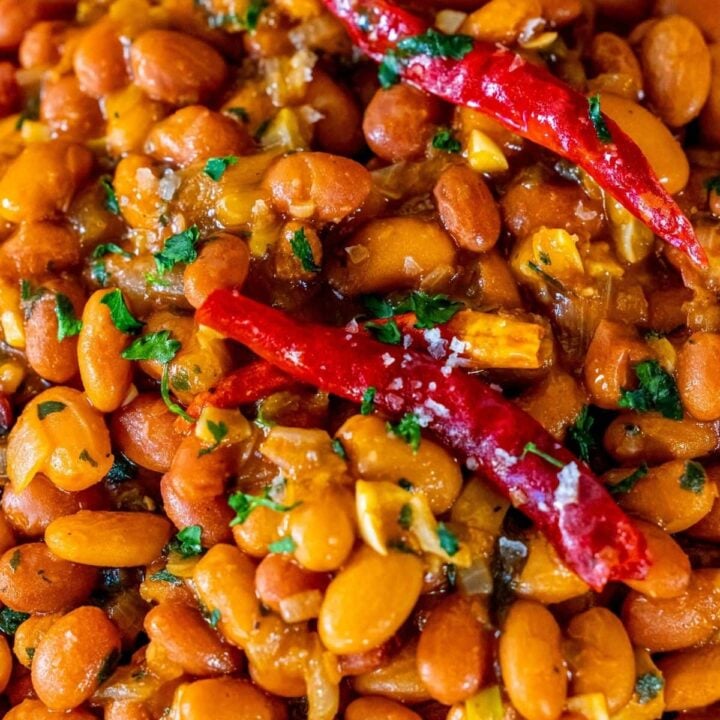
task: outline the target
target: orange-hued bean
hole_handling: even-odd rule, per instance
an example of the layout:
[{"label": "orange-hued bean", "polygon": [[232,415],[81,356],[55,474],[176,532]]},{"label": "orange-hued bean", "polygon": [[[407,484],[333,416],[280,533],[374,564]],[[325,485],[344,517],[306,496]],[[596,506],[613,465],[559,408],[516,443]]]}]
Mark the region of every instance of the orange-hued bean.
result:
[{"label": "orange-hued bean", "polygon": [[8,685],[13,667],[13,655],[7,640],[4,635],[0,639],[0,692],[4,692]]},{"label": "orange-hued bean", "polygon": [[183,277],[183,289],[188,302],[195,308],[199,308],[214,290],[224,288],[241,288],[247,277],[249,268],[250,254],[247,244],[243,239],[228,233],[222,233],[203,245],[195,262],[186,266]]},{"label": "orange-hued bean", "polygon": [[664,691],[666,711],[680,711],[708,706],[720,700],[720,646],[714,645],[709,647],[689,650],[663,657],[657,662],[665,683]]},{"label": "orange-hued bean", "polygon": [[635,680],[635,663],[632,645],[620,619],[606,608],[596,607],[573,617],[567,628],[568,641],[565,646],[565,653],[572,676],[572,694],[604,693],[611,714],[616,712],[629,702],[634,690]]},{"label": "orange-hued bean", "polygon": [[130,60],[134,82],[152,99],[175,105],[187,105],[206,101],[220,89],[227,75],[227,67],[221,55],[210,45],[186,34],[167,30],[148,30],[135,40],[130,51]]},{"label": "orange-hued bean", "polygon": [[26,699],[15,706],[4,716],[3,720],[96,720],[96,716],[89,712],[84,710],[73,710],[66,712],[56,712],[46,707],[41,701],[34,699]]},{"label": "orange-hued bean", "polygon": [[703,421],[716,420],[720,418],[720,375],[717,371],[717,360],[720,355],[720,333],[699,332],[693,334],[685,343],[678,354],[677,373],[677,383],[683,405],[696,419]]},{"label": "orange-hued bean", "polygon": [[15,633],[13,651],[21,664],[28,668],[32,666],[32,655],[40,641],[52,625],[63,616],[63,613],[57,612],[44,615],[32,615],[20,624]]},{"label": "orange-hued bean", "polygon": [[89,174],[92,166],[92,153],[84,147],[61,140],[29,144],[12,162],[0,179],[0,217],[11,222],[47,219],[67,210],[77,190]]},{"label": "orange-hued bean", "polygon": [[[339,654],[362,652],[379,646],[394,635],[410,614],[420,594],[423,574],[422,565],[415,555],[392,551],[386,556],[380,555],[368,547],[363,547],[357,551],[329,585],[324,598],[318,621],[319,633],[324,645],[332,652]],[[373,588],[373,592],[366,594],[357,592],[357,588]]]},{"label": "orange-hued bean", "polygon": [[285,514],[280,514],[268,508],[261,507],[254,510],[244,523],[235,525],[232,529],[232,538],[242,551],[255,558],[264,558],[268,553],[268,548],[270,544],[280,540],[287,527],[287,520]]},{"label": "orange-hued bean", "polygon": [[663,652],[681,649],[702,643],[709,639],[720,626],[720,577],[717,570],[703,569],[692,572],[687,590],[676,598],[658,599],[647,597],[635,591],[631,591],[624,602],[622,615],[625,626],[633,643],[646,648],[652,652]]},{"label": "orange-hued bean", "polygon": [[628,42],[618,35],[608,32],[601,32],[594,36],[589,50],[590,60],[596,73],[599,73],[603,89],[624,90],[624,95],[632,99],[636,99],[642,90],[643,77],[640,65]]},{"label": "orange-hued bean", "polygon": [[102,134],[104,124],[98,101],[83,92],[80,87],[77,79],[73,76],[65,76],[56,80],[43,82],[40,100],[40,119],[47,124],[55,136],[78,142],[82,142]]},{"label": "orange-hued bean", "polygon": [[364,112],[363,129],[366,141],[373,152],[384,160],[395,162],[422,157],[442,115],[439,101],[431,95],[403,83],[395,85],[391,88],[378,90]]},{"label": "orange-hued bean", "polygon": [[32,669],[33,686],[40,700],[49,707],[56,710],[70,710],[84,703],[108,677],[119,657],[121,642],[119,631],[100,608],[87,606],[72,611],[53,624],[41,640],[35,652]]},{"label": "orange-hued bean", "polygon": [[73,57],[73,67],[81,89],[85,93],[97,99],[125,86],[129,81],[125,60],[125,52],[118,31],[111,22],[101,21],[91,26],[84,32],[77,45]]},{"label": "orange-hued bean", "polygon": [[93,568],[85,567],[60,558],[52,553],[43,543],[27,543],[7,550],[0,559],[0,601],[14,610],[25,612],[51,613],[68,609],[86,600],[92,590],[97,578],[97,571]]},{"label": "orange-hued bean", "polygon": [[56,64],[60,59],[62,48],[68,33],[68,24],[61,21],[42,21],[35,24],[25,32],[18,51],[18,56],[21,67],[27,69],[50,66]]},{"label": "orange-hued bean", "polygon": [[13,50],[19,45],[25,32],[39,17],[39,2],[35,0],[0,0],[0,51]]},{"label": "orange-hued bean", "polygon": [[508,264],[496,249],[478,256],[476,264],[477,286],[481,301],[485,307],[509,308],[520,308],[522,304],[517,284]]},{"label": "orange-hued bean", "polygon": [[20,105],[21,98],[20,91],[16,78],[16,69],[10,62],[0,62],[0,117],[4,117],[16,111]]},{"label": "orange-hued bean", "polygon": [[165,115],[165,106],[161,103],[152,100],[146,96],[140,88],[133,84],[128,86],[109,95],[104,98],[105,112],[107,119],[106,132],[107,151],[116,156],[125,154],[142,152],[146,137],[155,123]]},{"label": "orange-hued bean", "polygon": [[323,591],[328,583],[328,576],[322,573],[315,573],[302,568],[290,556],[283,554],[269,554],[258,565],[255,577],[255,585],[257,596],[263,604],[279,614],[281,601],[299,594],[314,590]]},{"label": "orange-hued bean", "polygon": [[434,699],[446,705],[464,701],[476,693],[490,667],[490,639],[475,615],[471,600],[460,595],[452,595],[440,602],[431,612],[420,636],[417,652],[418,671],[423,682]]},{"label": "orange-hued bean", "polygon": [[420,716],[402,704],[382,697],[362,697],[351,702],[346,709],[344,716],[345,720],[421,720]]},{"label": "orange-hued bean", "polygon": [[[675,460],[649,469],[646,475],[638,480],[629,492],[622,494],[618,499],[620,505],[625,509],[661,527],[671,533],[680,532],[694,525],[710,512],[718,494],[717,486],[707,476],[702,466],[693,461]],[[702,487],[693,489],[682,486],[687,472],[703,474]],[[629,475],[631,471],[627,469],[618,469],[610,472],[607,479],[613,483]]]},{"label": "orange-hued bean", "polygon": [[217,626],[223,636],[236,645],[242,648],[246,645],[260,616],[260,608],[255,592],[255,565],[237,548],[231,545],[219,544],[212,547],[200,560],[193,570],[193,579],[199,598],[207,608],[220,611],[220,619]]},{"label": "orange-hued bean", "polygon": [[[710,57],[711,55],[712,77],[709,97],[700,117],[700,126],[703,139],[707,142],[714,145],[720,144],[720,42],[717,42],[709,47]],[[718,24],[718,35],[720,40],[720,21]]]},{"label": "orange-hued bean", "polygon": [[78,265],[81,259],[80,241],[77,234],[70,227],[49,222],[21,222],[17,229],[0,247],[0,275],[17,280],[41,276],[51,271],[57,272],[70,269]]},{"label": "orange-hued bean", "polygon": [[299,219],[313,219],[322,222],[339,222],[359,209],[371,193],[371,174],[360,164],[350,159],[319,152],[301,152],[283,158],[272,165],[264,176],[263,184],[271,194],[274,206],[280,211]]},{"label": "orange-hued bean", "polygon": [[245,154],[252,146],[252,140],[244,126],[227,116],[199,105],[193,105],[181,109],[156,124],[148,134],[145,145],[145,151],[154,158],[170,162],[182,167],[214,157],[235,156]]},{"label": "orange-hued bean", "polygon": [[130,344],[130,337],[116,328],[112,319],[109,308],[102,300],[111,290],[97,290],[88,300],[82,314],[82,327],[79,334],[77,348],[79,369],[86,395],[95,408],[105,413],[115,411],[126,397],[132,383],[133,371],[132,361],[122,358],[121,353]]},{"label": "orange-hued bean", "polygon": [[155,607],[145,616],[144,627],[151,641],[160,646],[169,660],[181,666],[184,672],[201,677],[233,673],[239,669],[240,659],[236,649],[223,643],[217,634],[204,619],[198,609],[179,602],[165,602]]},{"label": "orange-hued bean", "polygon": [[202,717],[211,717],[215,720],[284,720],[285,716],[284,711],[279,711],[274,703],[248,681],[231,678],[201,680],[179,686],[173,702],[173,716],[180,720],[198,720]]},{"label": "orange-hued bean", "polygon": [[127,700],[115,700],[104,706],[104,720],[153,720],[153,716],[144,703]]},{"label": "orange-hued bean", "polygon": [[39,394],[27,404],[9,435],[7,449],[7,461],[8,475],[17,490],[25,488],[38,473],[43,473],[59,488],[68,491],[83,490],[101,481],[113,464],[108,430],[101,414],[91,406],[84,395],[78,391],[67,387],[55,386]]},{"label": "orange-hued bean", "polygon": [[711,61],[707,46],[697,26],[685,17],[674,15],[655,22],[643,35],[640,50],[640,57],[645,80],[645,89],[651,104],[662,119],[671,127],[678,127],[686,124],[699,115],[709,95],[711,80]]},{"label": "orange-hued bean", "polygon": [[[15,547],[17,543],[15,535],[13,531],[13,526],[10,520],[7,516],[6,512],[3,507],[3,512],[0,517],[0,554],[11,548]],[[6,485],[3,492],[3,500],[11,487],[10,485]]]},{"label": "orange-hued bean", "polygon": [[651,523],[635,520],[635,524],[645,537],[651,562],[649,570],[645,578],[641,580],[629,580],[625,581],[628,586],[648,597],[657,598],[668,598],[677,597],[683,594],[687,588],[690,581],[691,573],[690,559],[669,533]]},{"label": "orange-hued bean", "polygon": [[[688,535],[692,537],[713,542],[720,542],[720,497],[715,501],[711,510],[702,520],[687,530]],[[720,479],[720,466],[712,465],[706,468],[707,473],[709,478],[717,484]]]},{"label": "orange-hued bean", "polygon": [[456,461],[444,448],[430,440],[423,439],[416,453],[403,439],[387,431],[386,425],[380,418],[373,416],[355,415],[346,421],[337,432],[337,436],[341,441],[346,452],[349,465],[353,475],[369,481],[383,481],[396,482],[403,478],[411,482],[414,488],[426,496],[433,512],[438,515],[449,510],[459,495],[462,485],[461,471]]},{"label": "orange-hued bean", "polygon": [[97,511],[82,510],[74,514],[56,519],[46,528],[45,539],[48,546],[57,556],[86,565],[105,567],[133,567],[149,564],[158,557],[171,536],[170,524],[164,517],[144,512]]},{"label": "orange-hued bean", "polygon": [[667,128],[656,116],[634,101],[609,93],[603,93],[601,100],[602,111],[618,124],[640,147],[661,182],[670,193],[677,193],[687,185],[689,174],[689,163],[682,147]]},{"label": "orange-hued bean", "polygon": [[162,199],[160,192],[160,182],[159,173],[154,170],[152,159],[145,155],[130,154],[123,158],[116,167],[113,183],[122,215],[128,224],[135,228],[140,228],[150,230],[156,229],[160,217],[166,207],[166,201]]},{"label": "orange-hued bean", "polygon": [[501,225],[499,209],[487,185],[480,175],[466,165],[454,165],[449,167],[441,174],[433,191],[442,223],[460,248],[474,252],[484,252],[491,249],[497,241],[500,233]]},{"label": "orange-hued bean", "polygon": [[720,17],[716,14],[717,7],[712,0],[656,0],[654,10],[656,14],[665,16],[675,14],[683,15],[693,21],[703,32],[708,39],[713,42],[720,42]]},{"label": "orange-hued bean", "polygon": [[173,458],[182,440],[182,436],[175,431],[175,415],[171,413],[160,396],[152,393],[142,393],[130,402],[117,410],[112,417],[110,425],[114,440],[119,450],[131,460],[142,467],[158,472],[166,472],[170,467]]},{"label": "orange-hued bean", "polygon": [[567,679],[565,665],[562,655],[560,630],[552,614],[543,606],[535,602],[520,600],[513,604],[507,615],[500,640],[499,649],[500,668],[506,689],[514,707],[528,720],[558,720],[564,706],[567,692]]},{"label": "orange-hued bean", "polygon": [[26,487],[19,491],[12,484],[5,487],[2,498],[2,508],[3,516],[19,534],[30,537],[41,537],[47,526],[56,518],[72,514],[82,509],[99,509],[104,503],[103,493],[97,485],[79,492],[66,492],[58,488],[43,475],[38,473]]},{"label": "orange-hued bean", "polygon": [[517,40],[530,22],[541,18],[542,8],[540,0],[492,0],[468,16],[461,27],[461,31],[481,40],[494,43],[510,43]]}]

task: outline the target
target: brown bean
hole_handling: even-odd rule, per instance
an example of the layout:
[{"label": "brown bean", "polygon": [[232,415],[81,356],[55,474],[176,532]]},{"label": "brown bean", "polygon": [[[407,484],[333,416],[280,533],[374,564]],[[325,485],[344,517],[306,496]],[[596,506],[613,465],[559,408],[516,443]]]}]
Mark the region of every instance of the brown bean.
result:
[{"label": "brown bean", "polygon": [[507,263],[498,251],[494,250],[479,256],[476,263],[477,285],[482,304],[487,307],[510,308],[516,308],[523,307],[517,284]]},{"label": "brown bean", "polygon": [[130,51],[130,60],[134,81],[151,99],[166,102],[173,105],[187,105],[206,101],[221,88],[226,78],[227,68],[222,56],[210,45],[186,34],[167,30],[148,30],[136,39]]},{"label": "brown bean", "polygon": [[211,717],[215,720],[284,720],[284,712],[278,711],[270,699],[264,695],[248,681],[231,678],[220,678],[196,681],[179,687],[173,702],[173,716],[180,720],[195,720],[201,717]]},{"label": "brown bean", "polygon": [[275,612],[280,613],[280,602],[295,595],[313,590],[323,591],[328,583],[328,577],[324,574],[311,572],[299,566],[293,559],[286,555],[271,553],[264,558],[257,567],[255,578],[256,593],[261,602]]},{"label": "brown bean", "polygon": [[400,703],[380,697],[363,697],[355,700],[346,708],[344,716],[345,720],[421,720],[421,717],[411,710]]},{"label": "brown bean", "polygon": [[16,78],[15,66],[8,62],[0,62],[0,117],[4,117],[14,112],[19,108],[21,99],[19,87]]},{"label": "brown bean", "polygon": [[32,615],[20,624],[15,633],[13,651],[22,665],[31,669],[32,661],[32,655],[40,641],[54,623],[61,618],[63,614],[59,612],[45,615]]},{"label": "brown bean", "polygon": [[713,42],[720,42],[720,18],[716,12],[717,8],[712,0],[656,0],[654,13],[664,16],[678,14],[688,18],[699,27],[707,38]]},{"label": "brown bean", "polygon": [[40,105],[40,119],[50,127],[55,136],[78,142],[82,142],[98,136],[102,133],[104,123],[98,101],[83,92],[80,87],[77,78],[73,76],[65,76],[56,80],[43,82]]},{"label": "brown bean", "polygon": [[720,418],[720,376],[717,372],[717,360],[720,355],[720,333],[697,332],[693,334],[686,342],[678,354],[677,381],[683,405],[696,419],[703,421],[716,420]]},{"label": "brown bean", "polygon": [[[78,608],[57,621],[45,634],[35,651],[32,669],[33,686],[39,697],[49,708],[57,710],[69,710],[79,706],[92,695],[111,673],[119,657],[121,642],[119,631],[100,608],[87,606]],[[63,672],[56,672],[60,666]]]},{"label": "brown bean", "polygon": [[0,49],[5,51],[16,49],[20,43],[26,30],[40,17],[40,3],[35,0],[0,0]]},{"label": "brown bean", "polygon": [[718,39],[719,41],[709,47],[711,59],[712,75],[710,93],[707,102],[700,116],[700,126],[703,139],[708,143],[715,145],[720,144],[720,23],[718,23]]},{"label": "brown bean", "polygon": [[85,31],[77,44],[73,58],[73,65],[80,87],[84,93],[96,98],[100,98],[115,90],[120,89],[130,81],[125,62],[125,52],[116,28],[110,21],[100,21],[91,26]]},{"label": "brown bean", "polygon": [[441,220],[445,228],[461,248],[474,252],[484,252],[492,248],[498,240],[501,224],[499,211],[491,192],[481,176],[465,165],[452,165],[441,174],[433,191]]},{"label": "brown bean", "polygon": [[68,33],[68,24],[61,21],[43,21],[35,24],[25,32],[19,48],[18,55],[21,67],[28,69],[55,65],[60,60],[62,48]]},{"label": "brown bean", "polygon": [[[434,699],[446,705],[464,701],[476,693],[489,669],[490,663],[490,639],[476,617],[470,600],[460,595],[452,595],[445,599],[432,610],[421,634],[417,651],[418,673]],[[453,643],[448,643],[448,638],[454,638]]]},{"label": "brown bean", "polygon": [[25,699],[19,704],[15,706],[4,716],[3,720],[96,720],[96,716],[85,710],[77,709],[61,713],[52,711],[48,708],[40,701],[36,699]]},{"label": "brown bean", "polygon": [[106,140],[108,152],[115,156],[142,152],[146,137],[155,123],[166,114],[165,104],[149,99],[140,88],[133,84],[104,97],[106,120]]},{"label": "brown bean", "polygon": [[97,573],[95,569],[64,560],[56,556],[42,543],[28,543],[6,551],[0,559],[0,600],[9,607],[20,612],[31,612],[50,613],[68,609],[86,600],[90,594],[97,578]]},{"label": "brown bean", "polygon": [[663,657],[657,662],[665,683],[664,693],[667,711],[679,711],[708,706],[720,700],[720,647],[715,645],[709,647],[689,650]]},{"label": "brown bean", "polygon": [[11,236],[0,245],[0,274],[16,280],[29,279],[51,272],[57,272],[69,269],[78,265],[81,259],[79,238],[75,232],[67,226],[44,222],[22,222]]},{"label": "brown bean", "polygon": [[639,63],[628,42],[620,36],[609,32],[601,32],[594,36],[589,51],[589,58],[596,73],[613,78],[615,82],[624,83],[628,90],[628,97],[635,100],[642,91],[643,82],[642,71]]}]

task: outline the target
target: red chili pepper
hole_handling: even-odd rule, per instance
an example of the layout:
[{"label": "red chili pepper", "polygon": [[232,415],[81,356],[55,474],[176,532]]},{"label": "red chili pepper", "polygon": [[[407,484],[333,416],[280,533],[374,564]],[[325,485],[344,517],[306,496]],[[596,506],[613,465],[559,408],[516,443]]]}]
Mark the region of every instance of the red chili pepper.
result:
[{"label": "red chili pepper", "polygon": [[[412,413],[447,446],[453,449],[470,470],[478,469],[545,533],[563,561],[594,589],[601,589],[607,581],[642,577],[649,567],[644,539],[588,468],[557,442],[529,415],[477,378],[454,368],[448,363],[400,347],[381,344],[362,331],[350,332],[345,328],[300,323],[285,314],[244,297],[236,291],[216,290],[197,313],[197,320],[238,341],[298,381],[313,385],[324,391],[357,403],[368,399],[368,388],[374,388],[374,406],[392,419]],[[533,452],[545,453],[549,461]]]},{"label": "red chili pepper", "polygon": [[[604,118],[613,142],[603,143],[589,115],[588,99],[548,72],[502,46],[476,41],[472,50],[460,60],[419,54],[403,59],[401,74],[406,81],[449,102],[480,110],[496,120],[511,131],[547,148],[581,167],[630,212],[639,218],[668,243],[684,252],[701,266],[707,265],[707,257],[696,237],[691,223],[660,183],[641,150],[610,118]],[[324,0],[325,5],[345,24],[354,43],[375,60],[381,61],[386,52],[393,49],[398,41],[427,32],[428,23],[384,0]]]}]

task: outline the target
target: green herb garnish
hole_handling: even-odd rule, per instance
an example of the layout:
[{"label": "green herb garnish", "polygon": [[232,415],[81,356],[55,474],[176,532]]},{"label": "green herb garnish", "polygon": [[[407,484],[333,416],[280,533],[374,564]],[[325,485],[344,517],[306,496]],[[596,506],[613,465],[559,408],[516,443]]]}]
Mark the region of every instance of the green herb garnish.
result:
[{"label": "green herb garnish", "polygon": [[649,468],[647,464],[643,463],[642,465],[618,483],[608,486],[608,490],[611,494],[616,495],[626,494],[632,490],[638,482],[648,474]]},{"label": "green herb garnish", "polygon": [[380,323],[372,321],[365,323],[365,328],[368,329],[377,340],[386,344],[395,345],[399,345],[402,341],[402,334],[400,328],[395,320],[389,320],[386,322]]},{"label": "green herb garnish", "polygon": [[62,411],[66,408],[66,404],[60,401],[46,401],[38,404],[37,409],[37,415],[40,420],[44,420],[48,415]]},{"label": "green herb garnish", "polygon": [[456,535],[450,530],[446,526],[443,522],[439,522],[437,528],[437,533],[441,548],[450,556],[454,556],[459,551],[460,545],[459,541]]},{"label": "green herb garnish", "polygon": [[377,391],[375,387],[369,386],[363,393],[360,411],[362,415],[370,415],[373,411],[375,398]]},{"label": "green herb garnish", "polygon": [[401,508],[398,518],[398,523],[403,529],[407,530],[411,527],[413,516],[412,508],[410,504],[404,504]]},{"label": "green herb garnish", "polygon": [[86,462],[93,467],[98,467],[98,463],[89,453],[87,449],[83,449],[79,456],[79,460]]},{"label": "green herb garnish", "polygon": [[543,459],[547,462],[557,467],[561,468],[565,467],[565,463],[550,455],[540,450],[534,442],[528,442],[524,447],[521,457],[521,459],[524,459],[528,453],[533,454]]},{"label": "green herb garnish", "polygon": [[647,672],[637,677],[635,685],[635,692],[637,696],[639,704],[643,705],[648,703],[654,699],[662,690],[664,686],[664,679],[658,674],[651,672]]},{"label": "green herb garnish", "polygon": [[594,126],[597,136],[602,143],[607,144],[612,142],[612,137],[601,111],[601,102],[599,94],[596,94],[588,98],[588,115]]},{"label": "green herb garnish", "polygon": [[173,401],[170,395],[169,382],[169,364],[164,364],[163,371],[161,378],[161,383],[160,388],[161,396],[167,407],[172,413],[181,417],[189,423],[195,423],[196,419],[191,416],[177,403]]},{"label": "green herb garnish", "polygon": [[210,177],[213,181],[219,181],[229,166],[237,164],[239,159],[238,156],[232,155],[221,157],[213,157],[208,159],[204,168],[204,173]]},{"label": "green herb garnish", "polygon": [[10,558],[9,564],[14,573],[21,564],[21,554],[19,549],[14,551]]},{"label": "green herb garnish", "polygon": [[123,453],[116,452],[114,456],[114,461],[105,478],[111,484],[118,484],[135,478],[138,473],[138,466],[127,458]]},{"label": "green herb garnish", "polygon": [[304,271],[316,273],[321,271],[321,267],[315,263],[311,246],[306,236],[304,228],[300,228],[293,233],[290,243],[293,254],[298,258]]},{"label": "green herb garnish", "polygon": [[126,334],[134,334],[140,331],[144,324],[138,320],[133,316],[128,308],[122,293],[120,289],[115,288],[102,297],[100,302],[109,308],[112,321],[117,329]]},{"label": "green herb garnish", "polygon": [[100,686],[108,680],[114,671],[120,660],[120,651],[116,649],[112,649],[105,658],[97,675],[97,685]]},{"label": "green herb garnish", "polygon": [[236,512],[236,516],[230,523],[231,527],[239,524],[243,524],[254,510],[259,507],[264,507],[272,510],[276,512],[288,512],[301,505],[301,500],[291,505],[284,505],[271,499],[269,495],[271,489],[267,488],[262,496],[256,496],[238,492],[232,493],[228,499],[228,505]]},{"label": "green herb garnish", "polygon": [[120,215],[120,208],[111,177],[108,175],[104,175],[99,178],[99,184],[105,194],[104,203],[105,208],[111,213],[115,215]]},{"label": "green herb garnish", "polygon": [[638,389],[632,390],[623,389],[619,401],[619,406],[640,412],[658,411],[666,418],[678,420],[683,419],[683,411],[677,386],[673,377],[665,371],[657,360],[648,360],[639,363],[633,367],[639,384]]},{"label": "green herb garnish", "polygon": [[432,139],[432,147],[439,150],[450,153],[460,153],[462,148],[461,143],[455,137],[452,130],[448,128],[440,128]]},{"label": "green herb garnish", "polygon": [[289,554],[293,553],[297,546],[294,540],[289,536],[285,536],[279,540],[269,544],[268,549],[270,552],[278,554]]},{"label": "green herb garnish", "polygon": [[226,424],[221,421],[217,423],[211,420],[207,420],[206,425],[214,439],[214,443],[207,447],[201,449],[198,453],[198,458],[212,452],[218,447],[219,447],[222,441],[228,434],[228,428]]},{"label": "green herb garnish", "polygon": [[20,625],[31,616],[29,615],[31,614],[12,610],[12,609],[6,607],[0,610],[0,631],[6,635],[14,635]]},{"label": "green herb garnish", "polygon": [[82,321],[76,317],[74,308],[69,298],[65,295],[61,293],[56,293],[55,298],[55,312],[57,320],[57,339],[61,342],[66,338],[75,336],[79,334],[82,327]]},{"label": "green herb garnish", "polygon": [[699,495],[703,491],[707,477],[706,473],[703,467],[700,463],[693,461],[687,461],[683,472],[680,478],[680,486],[684,489]]},{"label": "green herb garnish", "polygon": [[430,295],[422,291],[414,291],[407,300],[400,304],[398,311],[403,312],[410,309],[416,316],[415,327],[419,329],[431,329],[439,325],[447,323],[459,311],[464,307],[462,303],[450,300],[447,296],[442,294]]},{"label": "green herb garnish", "polygon": [[181,347],[181,343],[177,340],[171,337],[170,331],[166,330],[162,330],[144,335],[138,338],[128,347],[122,351],[121,355],[124,359],[133,360],[147,360],[156,361],[164,364],[170,362],[175,356]]},{"label": "green herb garnish", "polygon": [[574,423],[568,430],[568,436],[578,455],[584,462],[589,463],[591,455],[598,447],[597,441],[591,432],[594,424],[594,420],[590,414],[588,406],[583,406]]},{"label": "green herb garnish", "polygon": [[387,423],[387,427],[388,431],[401,438],[410,445],[414,452],[417,452],[421,441],[421,428],[419,418],[413,413],[407,413],[396,423]]},{"label": "green herb garnish", "polygon": [[202,533],[202,527],[196,524],[186,527],[177,533],[168,545],[168,550],[177,553],[186,558],[196,556],[201,554],[203,550],[201,541]]},{"label": "green herb garnish", "polygon": [[194,225],[184,231],[173,235],[166,240],[163,249],[158,253],[154,254],[155,261],[159,276],[161,276],[173,269],[176,264],[181,263],[189,264],[193,262],[197,259],[197,245],[200,237],[198,227]]},{"label": "green herb garnish", "polygon": [[347,459],[347,454],[344,447],[342,443],[339,439],[335,438],[331,442],[333,452],[337,455],[342,459]]},{"label": "green herb garnish", "polygon": [[155,573],[150,576],[150,580],[162,582],[167,582],[173,585],[178,586],[184,584],[181,578],[166,570],[162,570]]}]

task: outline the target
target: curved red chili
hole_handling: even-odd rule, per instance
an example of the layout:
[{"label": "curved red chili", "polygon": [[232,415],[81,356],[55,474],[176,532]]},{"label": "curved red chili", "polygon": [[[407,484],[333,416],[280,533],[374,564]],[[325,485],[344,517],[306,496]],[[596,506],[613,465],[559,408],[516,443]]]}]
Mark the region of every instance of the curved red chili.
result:
[{"label": "curved red chili", "polygon": [[[684,252],[700,266],[707,265],[707,258],[690,222],[660,183],[639,147],[610,118],[604,117],[613,142],[602,143],[588,113],[588,99],[548,72],[502,46],[475,41],[472,50],[460,59],[415,55],[404,60],[400,72],[406,81],[449,102],[480,110],[514,132],[548,149],[578,165],[614,198],[668,243]],[[378,62],[402,39],[419,35],[428,30],[428,23],[384,0],[324,0],[325,5],[344,23],[355,44]]]}]

